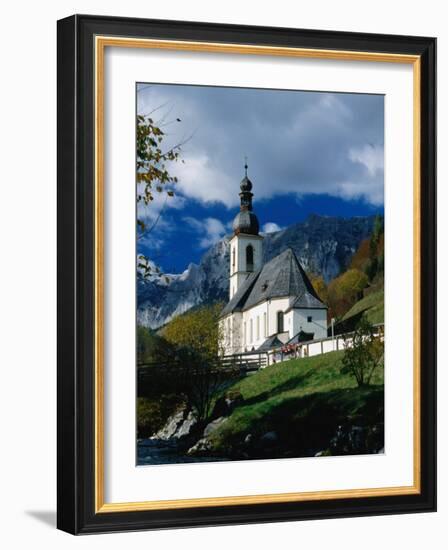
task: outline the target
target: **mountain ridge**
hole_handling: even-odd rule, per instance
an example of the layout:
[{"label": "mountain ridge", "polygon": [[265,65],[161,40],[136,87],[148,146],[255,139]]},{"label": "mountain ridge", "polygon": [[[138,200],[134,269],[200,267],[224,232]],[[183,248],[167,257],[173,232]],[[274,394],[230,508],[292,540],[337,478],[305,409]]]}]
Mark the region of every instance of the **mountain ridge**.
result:
[{"label": "mountain ridge", "polygon": [[[198,264],[191,263],[182,274],[153,274],[147,280],[138,271],[137,278],[137,294],[138,300],[137,323],[152,329],[157,329],[175,317],[202,303],[209,303],[220,300],[224,302],[228,302],[229,280],[229,242],[231,235],[224,237],[205,252]],[[289,226],[279,231],[264,235],[263,248],[263,264],[288,248],[292,248],[306,272],[322,275],[327,283],[346,269],[360,242],[372,232],[375,215],[346,218],[314,215],[310,215],[306,220]]]}]

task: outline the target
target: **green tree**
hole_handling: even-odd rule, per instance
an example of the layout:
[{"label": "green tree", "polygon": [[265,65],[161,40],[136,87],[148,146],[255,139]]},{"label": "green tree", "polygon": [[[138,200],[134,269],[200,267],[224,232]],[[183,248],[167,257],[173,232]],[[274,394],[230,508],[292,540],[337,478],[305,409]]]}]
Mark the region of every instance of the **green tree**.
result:
[{"label": "green tree", "polygon": [[366,318],[362,317],[355,331],[345,339],[345,352],[342,361],[341,373],[354,377],[359,387],[369,385],[373,375],[378,366],[382,364],[384,360],[384,346],[380,336],[376,334],[373,326]]},{"label": "green tree", "polygon": [[[155,228],[161,217],[167,200],[175,195],[174,187],[178,180],[176,176],[171,175],[172,166],[180,160],[181,147],[185,142],[170,146],[165,146],[167,136],[162,127],[162,123],[155,121],[151,115],[138,114],[136,122],[136,157],[137,203],[141,203],[147,206],[154,200],[155,194],[165,194],[165,201],[156,216],[151,216],[149,224],[145,217],[141,215],[137,218],[137,238],[140,239],[148,234]],[[148,258],[139,253],[137,266],[145,279],[154,271]],[[182,122],[177,117],[174,122]]]},{"label": "green tree", "polygon": [[368,278],[366,274],[358,269],[350,269],[330,282],[328,286],[328,299],[331,316],[340,317],[345,313],[353,306],[355,302],[359,300],[363,290],[368,284]]},{"label": "green tree", "polygon": [[165,192],[170,197],[174,196],[173,186],[178,182],[177,177],[171,175],[168,170],[168,165],[179,160],[181,144],[173,146],[164,151],[162,147],[166,135],[162,128],[156,124],[152,117],[145,115],[137,115],[137,132],[136,141],[137,153],[136,157],[137,169],[137,183],[142,184],[137,195],[137,203],[142,201],[147,204],[154,200],[154,193],[160,193]]},{"label": "green tree", "polygon": [[[375,219],[372,233],[369,244],[369,262],[366,271],[370,282],[371,282],[380,269],[381,261],[383,267],[384,259],[384,251],[382,250],[384,247],[384,236],[383,220],[378,214]],[[382,252],[382,260],[380,258]]]},{"label": "green tree", "polygon": [[154,363],[159,362],[163,363],[172,360],[176,357],[176,350],[175,346],[153,331],[146,327],[139,325],[137,328],[137,359],[138,363]]},{"label": "green tree", "polygon": [[163,329],[162,334],[167,341],[181,348],[187,348],[199,356],[205,359],[216,359],[222,350],[222,337],[221,330],[219,326],[219,316],[223,306],[221,303],[216,303],[208,306],[203,306],[195,310],[176,317]]},{"label": "green tree", "polygon": [[313,287],[315,291],[319,297],[324,303],[328,303],[328,289],[324,279],[322,275],[318,275],[314,273],[310,273],[308,276]]},{"label": "green tree", "polygon": [[350,264],[349,269],[357,269],[361,271],[366,272],[369,264],[370,258],[370,238],[366,238],[359,244],[358,248],[352,257]]},{"label": "green tree", "polygon": [[214,396],[222,387],[224,383],[238,374],[238,368],[223,368],[219,357],[222,352],[222,336],[219,324],[219,315],[223,305],[218,303],[208,306],[204,306],[196,310],[177,317],[168,324],[163,331],[163,335],[166,340],[178,348],[179,366],[172,371],[183,388],[189,405],[194,411],[199,422],[204,423],[210,414]]}]

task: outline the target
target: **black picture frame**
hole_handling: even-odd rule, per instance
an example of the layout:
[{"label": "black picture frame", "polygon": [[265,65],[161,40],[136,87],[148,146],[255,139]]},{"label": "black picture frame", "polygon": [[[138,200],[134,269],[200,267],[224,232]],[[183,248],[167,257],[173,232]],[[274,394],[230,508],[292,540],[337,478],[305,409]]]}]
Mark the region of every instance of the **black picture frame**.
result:
[{"label": "black picture frame", "polygon": [[[58,22],[58,329],[58,415],[57,527],[72,534],[314,519],[436,511],[436,162],[436,42],[435,38],[201,23],[75,15]],[[421,386],[421,489],[419,494],[204,507],[95,513],[95,438],[94,315],[95,205],[94,166],[94,38],[98,35],[269,46],[385,53],[419,56],[421,61],[421,172],[420,176],[421,256],[421,315],[420,320]]]}]

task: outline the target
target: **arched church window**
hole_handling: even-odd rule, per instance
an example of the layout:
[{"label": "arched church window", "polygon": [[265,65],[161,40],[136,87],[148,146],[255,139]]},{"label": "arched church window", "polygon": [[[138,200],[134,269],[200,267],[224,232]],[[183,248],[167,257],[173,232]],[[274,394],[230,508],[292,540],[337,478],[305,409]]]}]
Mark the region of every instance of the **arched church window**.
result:
[{"label": "arched church window", "polygon": [[280,333],[284,331],[284,314],[282,311],[278,311],[277,314],[277,333]]},{"label": "arched church window", "polygon": [[232,251],[232,272],[236,271],[235,270],[235,249],[233,246]]},{"label": "arched church window", "polygon": [[253,247],[250,243],[246,248],[246,270],[252,272],[254,269],[254,251]]}]

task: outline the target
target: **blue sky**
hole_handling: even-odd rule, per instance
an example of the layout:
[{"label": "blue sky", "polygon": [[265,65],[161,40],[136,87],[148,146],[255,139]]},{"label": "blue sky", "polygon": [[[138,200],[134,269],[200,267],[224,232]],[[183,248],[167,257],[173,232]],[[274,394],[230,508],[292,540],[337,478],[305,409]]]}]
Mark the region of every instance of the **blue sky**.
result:
[{"label": "blue sky", "polygon": [[311,214],[350,217],[384,212],[384,96],[371,95],[152,84],[144,83],[137,86],[137,111],[141,114],[150,113],[166,132],[165,148],[182,142],[181,158],[185,161],[173,164],[168,170],[178,177],[174,198],[159,196],[147,207],[139,206],[138,216],[146,219],[148,226],[158,220],[151,232],[138,242],[138,252],[147,255],[168,273],[182,272],[191,261],[197,263],[205,250],[230,231],[231,222],[239,209],[239,184],[244,174],[244,156],[248,157],[248,175],[253,183],[254,205],[262,230],[269,232],[306,219]]}]

